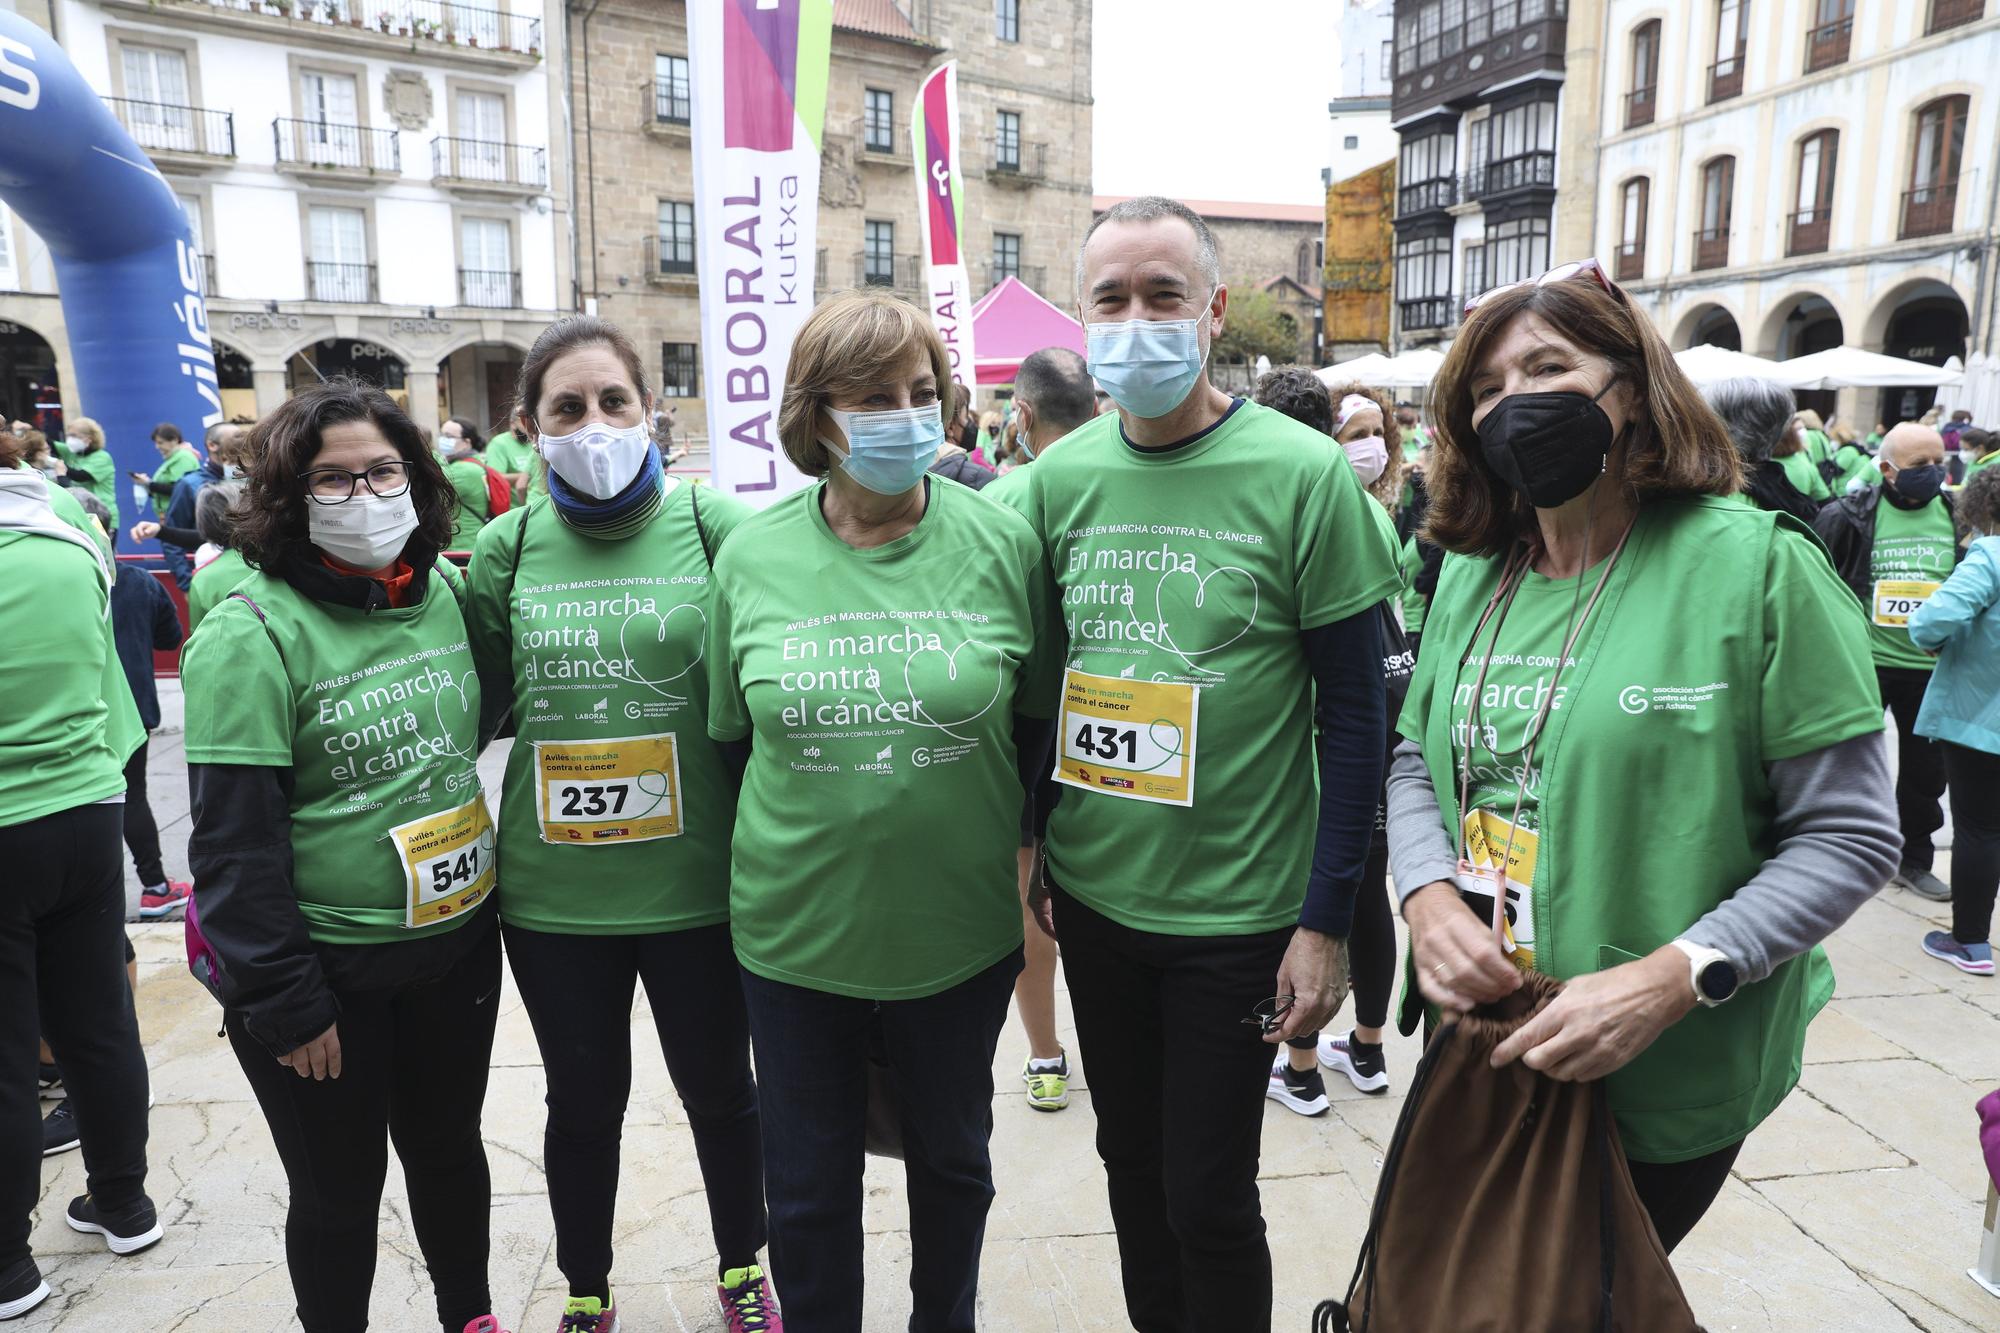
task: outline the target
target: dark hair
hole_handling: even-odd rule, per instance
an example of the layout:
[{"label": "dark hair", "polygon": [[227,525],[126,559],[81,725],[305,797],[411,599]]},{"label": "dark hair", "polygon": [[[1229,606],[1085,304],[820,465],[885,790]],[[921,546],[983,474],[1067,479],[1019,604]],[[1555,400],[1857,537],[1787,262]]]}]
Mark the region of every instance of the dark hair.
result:
[{"label": "dark hair", "polygon": [[573,315],[555,321],[538,336],[523,363],[516,391],[515,424],[526,423],[531,429],[530,439],[540,435],[534,423],[546,374],[555,361],[570,352],[588,346],[605,346],[620,358],[642,400],[652,396],[640,355],[627,335],[610,321],[591,315]]},{"label": "dark hair", "polygon": [[1982,456],[1994,451],[1994,433],[1983,428],[1969,427],[1959,433],[1958,440],[1962,452],[1968,444]]},{"label": "dark hair", "polygon": [[483,451],[487,441],[470,421],[461,417],[448,418],[447,424],[456,424],[462,430],[466,444],[475,451]]},{"label": "dark hair", "polygon": [[1333,404],[1326,385],[1311,371],[1299,366],[1286,366],[1271,370],[1259,378],[1255,386],[1254,399],[1258,404],[1273,409],[1330,437],[1334,432]]},{"label": "dark hair", "polygon": [[1035,351],[1022,361],[1015,375],[1015,399],[1030,406],[1041,421],[1065,434],[1089,422],[1097,414],[1094,387],[1084,358],[1071,349],[1055,347]]},{"label": "dark hair", "polygon": [[339,424],[364,421],[374,424],[409,466],[411,493],[419,524],[409,540],[432,559],[447,546],[453,529],[456,497],[438,462],[409,416],[381,389],[343,376],[304,390],[258,422],[252,433],[252,455],[247,490],[238,509],[233,543],[251,565],[278,573],[294,563],[312,561],[303,474],[320,450],[324,429]]},{"label": "dark hair", "polygon": [[195,529],[203,541],[224,548],[232,547],[234,531],[238,517],[232,510],[244,493],[244,483],[231,480],[211,484],[199,490],[195,503]]},{"label": "dark hair", "polygon": [[0,421],[0,469],[14,469],[24,457],[24,444],[7,423]]},{"label": "dark hair", "polygon": [[154,427],[150,437],[156,441],[179,442],[183,441],[183,437],[178,427],[170,422],[161,422]]},{"label": "dark hair", "polygon": [[1429,407],[1434,455],[1426,477],[1431,498],[1426,525],[1426,538],[1449,551],[1469,555],[1499,555],[1535,527],[1534,509],[1486,464],[1472,422],[1472,383],[1489,348],[1520,315],[1533,313],[1584,354],[1605,358],[1633,401],[1621,460],[1614,478],[1636,501],[1666,495],[1735,495],[1742,487],[1742,462],[1725,428],[1674,359],[1659,333],[1622,293],[1609,292],[1595,283],[1575,279],[1495,290],[1466,318],[1431,387]]},{"label": "dark hair", "polygon": [[2000,536],[2000,467],[1988,466],[1975,472],[1967,478],[1957,498],[1955,509],[1959,524],[1970,529],[1977,536]]}]

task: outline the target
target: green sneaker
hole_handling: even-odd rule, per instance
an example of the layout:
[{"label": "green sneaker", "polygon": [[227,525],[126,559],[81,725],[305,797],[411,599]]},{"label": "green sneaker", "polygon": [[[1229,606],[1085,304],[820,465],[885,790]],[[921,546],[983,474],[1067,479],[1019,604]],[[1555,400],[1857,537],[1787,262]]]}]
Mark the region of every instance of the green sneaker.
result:
[{"label": "green sneaker", "polygon": [[618,1333],[619,1321],[615,1302],[608,1296],[602,1300],[596,1297],[570,1297],[567,1301],[558,1333]]},{"label": "green sneaker", "polygon": [[768,1281],[760,1266],[751,1266],[726,1270],[718,1287],[718,1294],[728,1333],[783,1333],[784,1324]]},{"label": "green sneaker", "polygon": [[1070,1071],[1065,1051],[1054,1063],[1040,1062],[1030,1059],[1024,1067],[1023,1080],[1027,1086],[1029,1104],[1034,1109],[1053,1112],[1064,1108],[1069,1102],[1068,1084]]}]

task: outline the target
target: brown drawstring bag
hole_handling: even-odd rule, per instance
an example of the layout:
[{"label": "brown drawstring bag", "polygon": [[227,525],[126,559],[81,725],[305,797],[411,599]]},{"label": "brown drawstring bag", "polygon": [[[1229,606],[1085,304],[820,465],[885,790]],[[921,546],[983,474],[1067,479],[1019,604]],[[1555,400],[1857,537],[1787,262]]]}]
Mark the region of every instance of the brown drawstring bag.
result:
[{"label": "brown drawstring bag", "polygon": [[1532,972],[1514,996],[1440,1025],[1423,1054],[1384,1158],[1368,1228],[1345,1301],[1324,1301],[1314,1313],[1314,1333],[1698,1333],[1697,1324],[1650,1220],[1638,1200],[1601,1083],[1557,1082],[1516,1062],[1498,1070],[1488,1067],[1492,1050],[1560,992],[1560,982]]}]

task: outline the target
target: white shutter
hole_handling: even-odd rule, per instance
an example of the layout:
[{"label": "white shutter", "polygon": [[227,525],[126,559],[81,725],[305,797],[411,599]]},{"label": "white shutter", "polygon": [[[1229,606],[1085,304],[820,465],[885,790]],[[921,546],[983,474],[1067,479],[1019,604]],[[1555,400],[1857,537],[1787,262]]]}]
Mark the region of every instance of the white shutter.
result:
[{"label": "white shutter", "polygon": [[506,110],[504,97],[494,93],[462,90],[455,95],[460,174],[471,179],[501,181],[508,179],[506,155]]},{"label": "white shutter", "polygon": [[195,140],[185,56],[177,50],[127,45],[121,50],[127,100],[127,122],[138,142],[145,148],[192,151],[199,147]]},{"label": "white shutter", "polygon": [[461,257],[464,270],[463,297],[467,305],[503,309],[514,305],[510,230],[507,223],[498,219],[467,217],[461,222]]},{"label": "white shutter", "polygon": [[368,297],[367,254],[364,213],[358,209],[331,207],[314,207],[309,210],[310,272],[313,299],[334,301],[365,301]]},{"label": "white shutter", "polygon": [[366,164],[358,126],[356,85],[352,76],[323,74],[309,71],[301,74],[302,117],[307,123],[305,135],[312,159],[344,166],[360,167]]}]

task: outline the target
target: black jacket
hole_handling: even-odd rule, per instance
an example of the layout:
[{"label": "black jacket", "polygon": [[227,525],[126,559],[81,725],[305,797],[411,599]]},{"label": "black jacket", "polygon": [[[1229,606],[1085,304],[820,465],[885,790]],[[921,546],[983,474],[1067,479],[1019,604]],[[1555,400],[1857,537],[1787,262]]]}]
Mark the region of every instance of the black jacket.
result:
[{"label": "black jacket", "polygon": [[113,629],[117,653],[144,728],[150,733],[161,724],[153,664],[154,651],[170,651],[182,644],[183,632],[178,612],[163,586],[151,573],[121,563],[111,594]]},{"label": "black jacket", "polygon": [[981,466],[972,459],[969,453],[947,445],[929,471],[960,483],[976,490],[982,489],[994,479],[997,474]]},{"label": "black jacket", "polygon": [[[1876,485],[1829,500],[1821,508],[1812,525],[1826,546],[1836,572],[1865,607],[1870,606],[1872,591],[1872,557],[1878,507],[1882,501],[1882,485]],[[1957,529],[1952,495],[1942,492],[1940,496]]]}]

